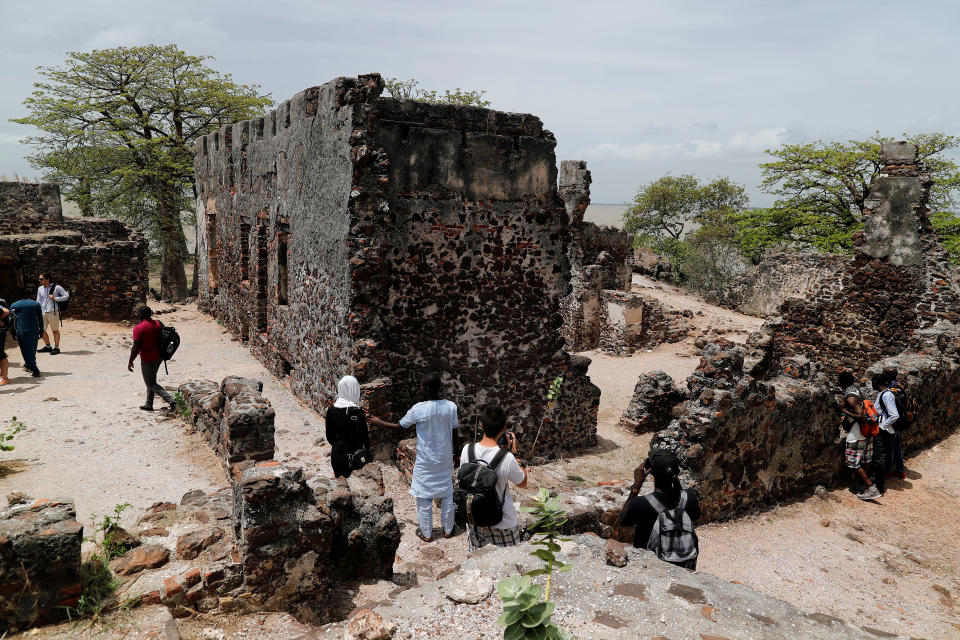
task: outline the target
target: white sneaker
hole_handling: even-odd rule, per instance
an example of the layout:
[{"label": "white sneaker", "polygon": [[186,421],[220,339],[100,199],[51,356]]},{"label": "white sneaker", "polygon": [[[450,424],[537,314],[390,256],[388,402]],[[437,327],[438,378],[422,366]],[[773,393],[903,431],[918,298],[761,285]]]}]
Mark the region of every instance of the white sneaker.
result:
[{"label": "white sneaker", "polygon": [[872,485],[860,494],[857,495],[857,498],[861,500],[869,500],[877,498],[882,495],[875,485]]}]

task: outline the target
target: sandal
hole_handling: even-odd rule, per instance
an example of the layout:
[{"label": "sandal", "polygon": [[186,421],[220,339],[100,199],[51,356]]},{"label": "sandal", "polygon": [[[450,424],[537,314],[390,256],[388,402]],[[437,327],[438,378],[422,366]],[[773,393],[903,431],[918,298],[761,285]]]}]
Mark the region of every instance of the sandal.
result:
[{"label": "sandal", "polygon": [[424,542],[429,543],[433,541],[433,537],[426,537],[423,533],[419,527],[417,527],[416,532],[417,537],[423,541]]},{"label": "sandal", "polygon": [[10,380],[7,378],[0,378],[0,386],[2,386],[6,385],[10,383]]}]

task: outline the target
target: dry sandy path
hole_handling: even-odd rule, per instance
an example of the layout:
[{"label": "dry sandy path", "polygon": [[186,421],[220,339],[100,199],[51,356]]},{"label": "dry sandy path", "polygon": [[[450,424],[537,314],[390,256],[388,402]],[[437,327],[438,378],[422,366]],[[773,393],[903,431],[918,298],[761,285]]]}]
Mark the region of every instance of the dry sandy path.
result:
[{"label": "dry sandy path", "polygon": [[[701,570],[749,585],[812,612],[820,612],[891,631],[928,638],[960,637],[957,610],[960,594],[960,432],[907,462],[912,477],[892,484],[888,495],[875,503],[862,503],[842,490],[734,521],[701,526]],[[0,389],[0,419],[15,414],[31,427],[15,439],[16,451],[2,455],[4,460],[21,459],[27,464],[23,471],[0,479],[0,495],[20,489],[35,497],[71,497],[76,501],[80,520],[89,523],[91,514],[104,514],[120,501],[134,504],[126,519],[130,522],[155,500],[177,501],[188,489],[225,487],[227,479],[212,452],[178,420],[138,411],[143,391],[139,374],[125,371],[131,328],[105,323],[70,321],[65,326],[62,356],[39,355],[44,377],[36,381],[19,373],[19,353],[11,352],[15,383]],[[277,458],[301,464],[311,473],[330,474],[327,446],[315,444],[323,432],[321,417],[305,408],[242,347],[192,305],[170,307],[158,304],[163,322],[177,326],[184,343],[163,382],[169,389],[189,378],[203,377],[218,381],[227,375],[244,375],[265,381],[264,392],[277,410]],[[591,378],[603,389],[599,418],[600,446],[584,455],[533,469],[530,483],[550,487],[575,474],[589,483],[616,480],[628,482],[633,466],[646,453],[650,437],[623,432],[615,427],[640,373],[661,368],[681,383],[698,362],[691,339],[621,359],[592,352]],[[423,546],[414,538],[414,505],[397,473],[384,478],[403,529],[397,567],[424,566],[424,574],[461,563],[467,550],[464,536]],[[717,309],[656,283],[652,291],[673,307],[689,306],[699,327],[723,330],[732,339],[743,339],[760,321]]]},{"label": "dry sandy path", "polygon": [[[76,502],[79,521],[89,523],[92,514],[106,514],[118,503],[128,502],[132,505],[123,521],[131,522],[155,501],[177,501],[190,489],[212,490],[227,485],[227,477],[211,449],[180,420],[139,410],[145,395],[138,362],[133,373],[126,372],[132,328],[110,323],[68,320],[64,327],[60,355],[38,354],[38,364],[44,376],[36,380],[22,371],[19,349],[10,349],[12,384],[0,388],[0,419],[17,415],[29,428],[14,439],[15,451],[0,455],[2,460],[19,460],[25,463],[24,471],[0,478],[0,496],[18,489],[34,497],[71,498]],[[325,450],[312,445],[323,433],[322,419],[305,408],[238,343],[230,339],[223,328],[197,311],[195,305],[171,306],[155,302],[158,319],[177,328],[183,341],[167,375],[161,370],[160,383],[170,390],[191,378],[208,378],[218,382],[228,375],[243,375],[264,381],[264,395],[276,406],[278,459],[296,458],[322,469],[328,458]]]}]

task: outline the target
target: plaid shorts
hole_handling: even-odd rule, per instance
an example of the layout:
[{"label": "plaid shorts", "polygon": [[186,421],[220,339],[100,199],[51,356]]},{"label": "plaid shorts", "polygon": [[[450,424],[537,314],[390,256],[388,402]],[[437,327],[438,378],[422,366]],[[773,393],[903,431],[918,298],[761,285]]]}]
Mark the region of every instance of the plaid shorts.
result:
[{"label": "plaid shorts", "polygon": [[846,443],[845,453],[846,465],[852,469],[858,469],[864,464],[871,462],[873,455],[873,438],[867,438],[867,439]]},{"label": "plaid shorts", "polygon": [[519,529],[515,527],[511,529],[502,529],[491,527],[474,527],[468,524],[469,552],[478,549],[488,544],[492,544],[499,547],[516,546],[520,541]]}]

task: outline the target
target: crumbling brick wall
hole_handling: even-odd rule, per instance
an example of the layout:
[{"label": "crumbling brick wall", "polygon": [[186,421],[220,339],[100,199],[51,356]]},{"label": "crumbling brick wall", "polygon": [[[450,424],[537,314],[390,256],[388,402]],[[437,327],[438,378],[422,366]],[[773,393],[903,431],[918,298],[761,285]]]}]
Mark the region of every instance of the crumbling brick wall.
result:
[{"label": "crumbling brick wall", "polygon": [[750,268],[727,289],[719,293],[715,299],[716,303],[748,315],[763,316],[773,315],[787,298],[803,298],[813,291],[820,291],[822,296],[825,289],[838,282],[850,258],[839,255],[826,255],[814,253],[778,253],[767,257],[754,267]]},{"label": "crumbling brick wall", "polygon": [[595,415],[599,393],[563,350],[559,307],[568,290],[568,224],[557,190],[553,137],[535,116],[380,98],[382,79],[374,75],[338,79],[300,93],[266,117],[228,126],[201,141],[195,163],[198,186],[200,305],[218,318],[277,374],[290,376],[292,390],[319,411],[333,400],[338,379],[349,372],[365,384],[377,380],[374,404],[389,408],[395,419],[420,398],[420,377],[428,370],[438,370],[467,430],[478,423],[477,407],[487,401],[502,404],[523,441],[546,410],[546,391],[554,377],[565,373],[563,416],[541,435],[540,454],[576,450],[596,443]]},{"label": "crumbling brick wall", "polygon": [[67,618],[67,607],[75,607],[82,590],[80,569],[83,528],[76,520],[76,512],[72,503],[38,500],[32,503],[19,504],[0,510],[0,636]]},{"label": "crumbling brick wall", "polygon": [[689,482],[699,490],[706,517],[724,517],[811,490],[816,484],[833,484],[842,476],[843,443],[838,430],[836,375],[841,370],[852,371],[869,394],[869,373],[895,366],[922,406],[915,427],[903,437],[906,450],[928,445],[952,432],[960,382],[958,377],[960,334],[960,285],[951,277],[947,257],[928,221],[926,205],[930,182],[916,158],[916,147],[903,143],[883,146],[884,171],[866,200],[865,229],[855,235],[856,252],[835,278],[827,278],[805,298],[788,298],[742,349],[725,340],[706,346],[699,367],[686,383],[692,394],[680,417],[655,436],[652,446],[668,446],[681,455]]},{"label": "crumbling brick wall", "polygon": [[93,219],[65,219],[62,215],[57,185],[48,184],[0,183],[0,295],[10,302],[23,298],[35,299],[39,273],[52,273],[55,281],[71,293],[70,317],[97,320],[133,320],[137,309],[146,303],[148,269],[146,241],[141,235],[118,221]]}]

